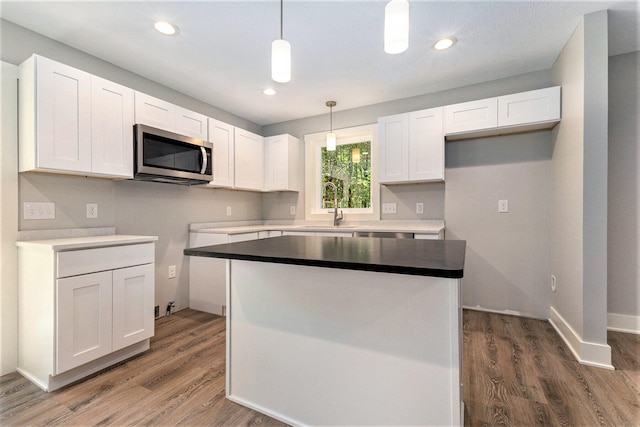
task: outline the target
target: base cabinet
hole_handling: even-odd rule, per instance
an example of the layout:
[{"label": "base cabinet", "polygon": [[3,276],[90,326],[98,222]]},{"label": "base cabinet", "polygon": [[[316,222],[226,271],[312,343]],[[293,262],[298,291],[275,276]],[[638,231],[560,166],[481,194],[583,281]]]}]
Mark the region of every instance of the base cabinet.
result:
[{"label": "base cabinet", "polygon": [[45,245],[19,246],[19,352],[18,371],[47,391],[52,391],[149,348],[149,339],[154,333],[154,243],[74,250],[59,252]]}]

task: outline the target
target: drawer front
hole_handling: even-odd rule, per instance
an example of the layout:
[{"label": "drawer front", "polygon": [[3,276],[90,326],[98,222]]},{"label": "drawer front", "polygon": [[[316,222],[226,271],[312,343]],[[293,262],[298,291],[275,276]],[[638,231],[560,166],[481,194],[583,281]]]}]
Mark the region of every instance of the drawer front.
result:
[{"label": "drawer front", "polygon": [[146,244],[126,245],[73,251],[59,252],[57,255],[57,278],[67,277],[95,272],[115,269],[144,264],[153,263],[155,258],[155,243],[144,243]]}]

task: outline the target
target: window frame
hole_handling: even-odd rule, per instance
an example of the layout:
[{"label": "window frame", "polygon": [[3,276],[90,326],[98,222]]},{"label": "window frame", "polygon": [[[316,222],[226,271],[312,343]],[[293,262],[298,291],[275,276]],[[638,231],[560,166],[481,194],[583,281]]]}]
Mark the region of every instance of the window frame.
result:
[{"label": "window frame", "polygon": [[[371,208],[347,208],[341,209],[344,213],[346,221],[367,220],[380,220],[380,188],[378,180],[378,153],[377,134],[378,128],[377,124],[372,124],[335,130],[337,145],[351,144],[363,141],[371,141]],[[321,209],[321,202],[322,197],[321,192],[322,179],[321,174],[321,148],[326,147],[326,132],[304,135],[305,145],[305,220],[316,220],[329,221],[333,219],[333,209]]]}]

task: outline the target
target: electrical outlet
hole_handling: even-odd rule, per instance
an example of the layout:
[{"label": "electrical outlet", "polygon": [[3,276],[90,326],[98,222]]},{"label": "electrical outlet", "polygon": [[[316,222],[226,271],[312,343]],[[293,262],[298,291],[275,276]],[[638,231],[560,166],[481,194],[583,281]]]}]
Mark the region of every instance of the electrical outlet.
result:
[{"label": "electrical outlet", "polygon": [[94,203],[90,203],[86,204],[86,218],[98,218],[98,205]]},{"label": "electrical outlet", "polygon": [[44,219],[55,219],[55,203],[43,202],[25,202],[23,205],[23,219],[27,220]]},{"label": "electrical outlet", "polygon": [[396,203],[383,203],[382,206],[382,213],[385,214],[396,214],[397,212],[397,207]]},{"label": "electrical outlet", "polygon": [[176,276],[176,266],[174,265],[170,265],[168,268],[168,277],[169,279],[177,277]]},{"label": "electrical outlet", "polygon": [[424,212],[424,203],[420,202],[418,203],[416,203],[416,213],[419,214],[423,214]]},{"label": "electrical outlet", "polygon": [[232,214],[232,208],[231,206],[227,206],[226,209],[226,214],[227,216],[231,216]]},{"label": "electrical outlet", "polygon": [[508,200],[499,200],[498,203],[498,212],[501,213],[508,213],[509,211],[509,207]]},{"label": "electrical outlet", "polygon": [[290,206],[290,215],[296,215],[296,207],[297,206],[294,205]]}]

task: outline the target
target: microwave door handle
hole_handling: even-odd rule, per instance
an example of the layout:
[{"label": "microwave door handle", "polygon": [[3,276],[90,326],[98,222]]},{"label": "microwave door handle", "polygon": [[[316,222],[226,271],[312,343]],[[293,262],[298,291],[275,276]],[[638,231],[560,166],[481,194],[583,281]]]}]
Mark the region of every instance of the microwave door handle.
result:
[{"label": "microwave door handle", "polygon": [[201,146],[200,149],[201,149],[202,159],[202,167],[200,173],[201,174],[205,174],[208,162],[207,158],[207,154],[205,148]]}]

